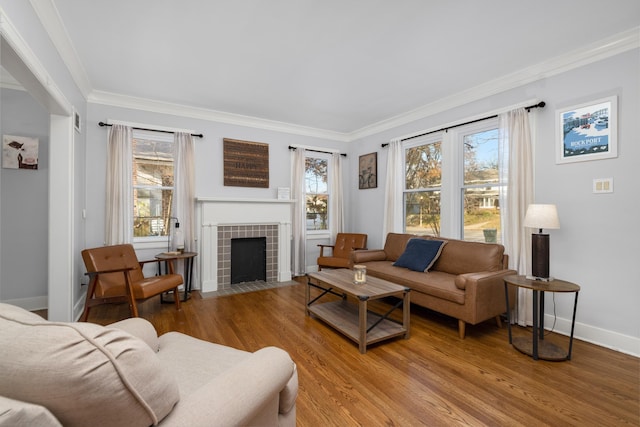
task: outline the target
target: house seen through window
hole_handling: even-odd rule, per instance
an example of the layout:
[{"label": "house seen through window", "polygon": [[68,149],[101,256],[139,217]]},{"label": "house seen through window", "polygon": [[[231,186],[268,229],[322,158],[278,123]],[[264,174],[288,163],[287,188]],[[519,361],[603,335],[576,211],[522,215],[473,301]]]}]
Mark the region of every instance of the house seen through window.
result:
[{"label": "house seen through window", "polygon": [[132,143],[133,159],[133,218],[134,238],[140,239],[167,236],[170,228],[171,209],[174,190],[174,174],[173,143],[172,139],[152,138],[134,134],[134,138]]}]

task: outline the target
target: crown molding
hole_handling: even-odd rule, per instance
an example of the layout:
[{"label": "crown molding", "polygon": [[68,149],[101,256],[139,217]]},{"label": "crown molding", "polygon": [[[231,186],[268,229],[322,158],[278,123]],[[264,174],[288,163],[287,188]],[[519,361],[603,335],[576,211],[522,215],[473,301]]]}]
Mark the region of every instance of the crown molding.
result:
[{"label": "crown molding", "polygon": [[91,92],[92,86],[90,80],[64,25],[53,0],[30,0],[31,5],[63,61],[65,65],[79,89],[86,99]]},{"label": "crown molding", "polygon": [[565,54],[490,81],[467,90],[452,95],[399,115],[383,120],[347,134],[350,141],[354,141],[378,133],[475,101],[549,77],[635,49],[640,48],[640,26],[631,29]]},{"label": "crown molding", "polygon": [[303,126],[282,122],[207,109],[137,97],[101,91],[92,91],[88,97],[88,102],[93,103],[153,112],[158,113],[204,120],[249,127],[286,133],[344,142],[349,142],[348,136],[344,133]]}]

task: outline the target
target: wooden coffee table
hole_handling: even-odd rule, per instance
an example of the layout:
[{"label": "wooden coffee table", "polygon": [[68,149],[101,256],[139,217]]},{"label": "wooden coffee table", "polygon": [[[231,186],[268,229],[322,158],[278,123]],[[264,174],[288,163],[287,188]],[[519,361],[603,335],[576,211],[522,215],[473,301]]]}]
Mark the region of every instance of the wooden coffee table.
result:
[{"label": "wooden coffee table", "polygon": [[[369,276],[365,284],[353,284],[354,275],[352,270],[346,269],[335,269],[306,274],[308,279],[306,290],[306,315],[313,314],[352,340],[359,344],[360,353],[365,353],[368,345],[395,337],[402,336],[407,340],[410,336],[410,288],[405,287],[388,281]],[[368,302],[389,296],[395,296],[401,298],[399,302],[384,314],[379,314],[368,309]],[[390,314],[402,306],[403,315],[401,324],[389,318]],[[340,296],[340,300],[318,303],[319,300],[329,294]],[[311,288],[318,288],[322,292],[311,299]]]}]

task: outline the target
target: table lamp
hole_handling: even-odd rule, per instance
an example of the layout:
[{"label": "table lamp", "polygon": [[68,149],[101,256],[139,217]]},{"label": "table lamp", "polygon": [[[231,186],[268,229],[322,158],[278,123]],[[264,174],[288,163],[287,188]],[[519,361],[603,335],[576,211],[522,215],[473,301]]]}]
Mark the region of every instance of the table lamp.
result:
[{"label": "table lamp", "polygon": [[549,274],[549,234],[543,234],[543,229],[558,229],[560,226],[556,206],[551,204],[530,204],[526,213],[523,226],[531,228],[537,228],[540,232],[532,234],[532,276],[527,278],[543,281],[550,281],[554,279]]}]

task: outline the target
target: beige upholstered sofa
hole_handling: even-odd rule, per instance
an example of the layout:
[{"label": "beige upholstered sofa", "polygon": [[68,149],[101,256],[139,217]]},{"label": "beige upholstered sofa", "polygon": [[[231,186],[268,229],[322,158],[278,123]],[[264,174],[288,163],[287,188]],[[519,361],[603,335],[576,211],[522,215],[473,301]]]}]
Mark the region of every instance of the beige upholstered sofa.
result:
[{"label": "beige upholstered sofa", "polygon": [[37,315],[8,304],[0,304],[0,426],[147,426],[152,425],[173,426],[296,425],[297,370],[287,352],[272,346],[251,353],[199,340],[180,333],[171,332],[158,337],[152,325],[142,318],[131,318],[105,327],[88,323],[47,322]]},{"label": "beige upholstered sofa", "polygon": [[[368,274],[411,288],[411,302],[458,319],[459,338],[464,338],[466,323],[474,325],[492,318],[500,325],[500,315],[506,311],[505,291],[503,278],[517,272],[508,268],[508,258],[502,245],[466,241],[436,237],[406,234],[388,233],[384,249],[354,251],[352,255],[352,263],[366,265]],[[435,262],[427,272],[411,270],[407,268],[392,265],[404,254],[408,241],[413,238],[444,241],[441,251]],[[515,294],[510,294],[510,302],[515,301]],[[509,287],[509,292],[514,292],[513,287]]]}]

